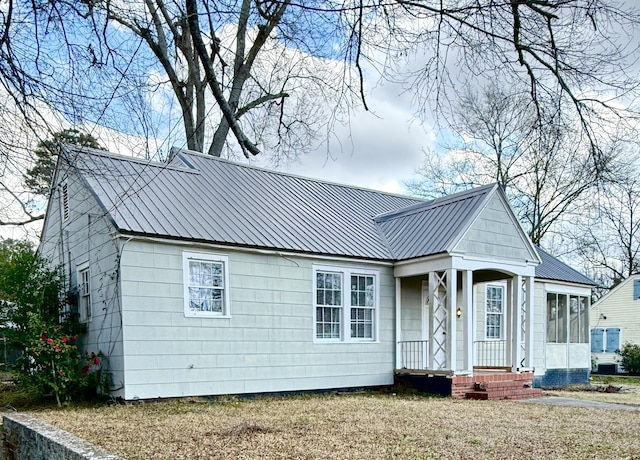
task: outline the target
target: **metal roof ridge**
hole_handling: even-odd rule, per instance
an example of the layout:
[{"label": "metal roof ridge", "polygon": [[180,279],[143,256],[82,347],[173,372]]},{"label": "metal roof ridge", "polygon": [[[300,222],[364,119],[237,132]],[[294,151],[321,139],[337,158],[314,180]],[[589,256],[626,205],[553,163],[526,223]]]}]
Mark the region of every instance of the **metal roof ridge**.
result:
[{"label": "metal roof ridge", "polygon": [[200,170],[193,168],[181,167],[164,162],[141,158],[142,157],[129,156],[110,152],[106,150],[102,150],[71,144],[63,144],[67,150],[67,154],[74,152],[86,155],[98,156],[120,161],[125,161],[138,164],[147,167],[166,169],[196,174],[200,174]]},{"label": "metal roof ridge", "polygon": [[438,207],[450,204],[482,194],[496,186],[498,184],[495,183],[486,185],[448,195],[421,203],[419,203],[390,212],[384,213],[374,217],[375,223],[383,222],[397,218],[406,216],[421,212]]},{"label": "metal roof ridge", "polygon": [[263,167],[239,162],[223,158],[213,156],[185,149],[181,149],[182,154],[196,156],[206,160],[224,163],[234,166],[267,173],[273,175],[282,176],[332,186],[378,194],[405,199],[413,200],[419,202],[418,205],[425,201],[423,198],[388,192],[365,187],[329,181],[277,170],[273,170]]}]

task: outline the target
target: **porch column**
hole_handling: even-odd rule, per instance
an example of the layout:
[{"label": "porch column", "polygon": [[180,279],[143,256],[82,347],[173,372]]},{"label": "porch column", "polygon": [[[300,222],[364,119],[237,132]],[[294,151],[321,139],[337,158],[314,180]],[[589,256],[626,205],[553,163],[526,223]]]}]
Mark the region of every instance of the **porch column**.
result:
[{"label": "porch column", "polygon": [[396,348],[395,365],[396,369],[401,369],[402,367],[401,346],[400,342],[402,338],[401,333],[401,278],[395,278],[395,330]]},{"label": "porch column", "polygon": [[446,356],[447,368],[453,371],[457,370],[457,356],[456,352],[457,346],[456,338],[457,326],[457,318],[456,314],[457,306],[457,269],[448,269],[446,272],[446,286],[447,293],[446,297],[447,309],[447,319]]},{"label": "porch column", "polygon": [[517,372],[521,366],[522,354],[521,350],[522,332],[522,306],[523,302],[522,281],[522,276],[516,275],[512,278],[511,285],[511,323],[509,341],[511,345],[511,364],[513,372]]},{"label": "porch column", "polygon": [[463,330],[464,338],[463,342],[464,358],[464,370],[468,372],[473,372],[473,306],[473,281],[472,272],[468,270],[462,270],[462,292]]},{"label": "porch column", "polygon": [[534,336],[533,332],[534,314],[534,277],[530,276],[525,277],[525,301],[526,305],[525,322],[525,335],[524,339],[525,343],[525,367],[531,369],[534,367],[533,360],[533,346]]}]

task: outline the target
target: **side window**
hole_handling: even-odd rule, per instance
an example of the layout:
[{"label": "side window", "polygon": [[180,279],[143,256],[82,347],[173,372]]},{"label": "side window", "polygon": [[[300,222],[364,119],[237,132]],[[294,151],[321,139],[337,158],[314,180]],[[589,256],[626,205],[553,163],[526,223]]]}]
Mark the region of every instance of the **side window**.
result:
[{"label": "side window", "polygon": [[228,317],[230,313],[229,301],[228,256],[205,253],[190,252],[184,251],[183,256],[184,307],[185,317]]},{"label": "side window", "polygon": [[90,269],[88,264],[83,264],[78,269],[78,308],[79,320],[82,322],[89,322],[92,316],[91,293],[91,282]]},{"label": "side window", "polygon": [[635,300],[639,300],[640,298],[640,279],[635,279],[633,282],[633,299]]}]

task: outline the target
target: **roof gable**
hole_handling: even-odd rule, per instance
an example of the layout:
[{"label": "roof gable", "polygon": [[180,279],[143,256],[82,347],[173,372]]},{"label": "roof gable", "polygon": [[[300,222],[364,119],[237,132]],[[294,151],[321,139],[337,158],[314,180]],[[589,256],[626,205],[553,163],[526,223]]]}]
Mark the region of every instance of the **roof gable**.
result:
[{"label": "roof gable", "polygon": [[540,260],[533,245],[517,219],[501,187],[496,184],[487,196],[482,206],[476,209],[476,213],[468,226],[452,245],[449,251],[475,257],[488,257],[494,259],[503,259],[538,264]]},{"label": "roof gable", "polygon": [[395,260],[403,260],[440,253],[448,252],[452,243],[469,224],[492,190],[495,185],[491,185],[470,190],[412,206],[376,217],[376,222],[381,233],[385,238]]},{"label": "roof gable", "polygon": [[640,280],[640,273],[635,273],[623,280],[610,290],[604,295],[595,302],[594,301],[593,307],[606,305],[612,302],[617,304],[617,298],[619,293],[627,290],[630,291],[628,297],[624,303],[631,303],[634,301],[633,296],[633,287],[627,286],[629,283],[633,284],[635,280]]}]

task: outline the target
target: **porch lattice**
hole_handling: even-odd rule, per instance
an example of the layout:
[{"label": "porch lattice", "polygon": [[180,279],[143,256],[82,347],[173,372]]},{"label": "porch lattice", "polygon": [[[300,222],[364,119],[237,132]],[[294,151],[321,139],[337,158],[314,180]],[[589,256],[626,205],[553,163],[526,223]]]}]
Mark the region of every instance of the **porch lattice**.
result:
[{"label": "porch lattice", "polygon": [[431,366],[432,369],[441,370],[447,368],[447,325],[448,321],[447,300],[447,272],[432,272],[432,281],[430,278],[430,297],[433,301],[431,303],[433,323],[432,337],[433,351],[430,357],[432,361]]}]

